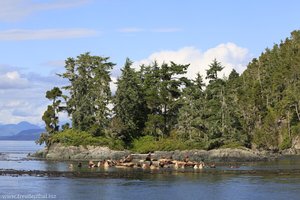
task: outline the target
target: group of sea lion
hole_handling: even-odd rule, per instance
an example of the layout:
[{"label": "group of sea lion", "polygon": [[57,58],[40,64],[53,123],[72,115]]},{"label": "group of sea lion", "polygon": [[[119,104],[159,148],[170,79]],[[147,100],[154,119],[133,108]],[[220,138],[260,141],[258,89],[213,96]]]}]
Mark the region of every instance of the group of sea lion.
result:
[{"label": "group of sea lion", "polygon": [[[152,169],[150,170],[165,168],[182,169],[186,168],[201,169],[208,167],[209,168],[216,168],[215,164],[206,165],[203,161],[199,162],[190,161],[188,156],[187,156],[181,161],[172,159],[172,157],[166,158],[163,157],[159,159],[153,159],[151,155],[151,153],[149,153],[144,160],[135,160],[134,162],[133,156],[130,154],[119,160],[115,160],[109,159],[96,162],[95,162],[91,160],[88,162],[88,168],[101,168],[99,167],[108,168],[112,167],[119,168],[133,168]],[[82,163],[81,162],[76,166],[81,167],[82,167]],[[71,164],[72,166],[69,168],[73,168],[73,165]]]}]

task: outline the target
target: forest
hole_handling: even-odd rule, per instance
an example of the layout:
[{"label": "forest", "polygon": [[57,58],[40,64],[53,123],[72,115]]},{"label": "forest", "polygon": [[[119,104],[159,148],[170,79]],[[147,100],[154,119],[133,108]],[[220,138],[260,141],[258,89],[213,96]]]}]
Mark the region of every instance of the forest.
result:
[{"label": "forest", "polygon": [[[290,148],[294,137],[300,134],[300,31],[293,31],[290,37],[272,47],[265,50],[258,58],[254,58],[248,65],[246,70],[240,75],[234,69],[227,78],[218,76],[224,67],[217,59],[212,60],[204,78],[198,73],[195,79],[190,79],[185,76],[189,65],[177,64],[173,62],[160,64],[154,61],[149,65],[143,65],[137,70],[132,67],[133,63],[130,59],[126,60],[120,76],[117,81],[117,90],[113,95],[110,88],[110,73],[115,65],[108,57],[95,56],[85,53],[73,58],[68,58],[65,62],[65,72],[59,75],[62,79],[66,79],[69,85],[60,88],[56,86],[45,94],[50,103],[42,118],[45,123],[46,132],[41,134],[38,144],[44,143],[48,146],[54,143],[62,143],[66,145],[93,145],[108,146],[113,149],[129,149],[133,151],[143,153],[158,150],[212,149],[221,148],[248,148],[277,151]],[[60,127],[59,114],[63,112],[67,113],[71,121]]]}]

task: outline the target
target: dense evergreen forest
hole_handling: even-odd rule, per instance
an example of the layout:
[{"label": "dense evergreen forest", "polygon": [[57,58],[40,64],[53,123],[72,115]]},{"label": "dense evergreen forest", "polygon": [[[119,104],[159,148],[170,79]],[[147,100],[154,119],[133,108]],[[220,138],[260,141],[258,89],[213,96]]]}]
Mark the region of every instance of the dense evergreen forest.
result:
[{"label": "dense evergreen forest", "polygon": [[[43,116],[47,131],[41,135],[39,142],[48,145],[58,142],[68,145],[105,145],[115,149],[127,148],[139,152],[145,152],[157,150],[209,149],[231,147],[242,147],[275,150],[285,149],[291,147],[293,138],[300,134],[300,31],[294,31],[286,40],[274,45],[272,49],[266,49],[259,58],[251,60],[246,69],[240,76],[234,69],[227,78],[217,77],[224,67],[216,58],[210,65],[204,78],[199,73],[193,81],[185,77],[189,65],[180,65],[172,62],[159,65],[155,61],[149,65],[142,65],[138,71],[132,67],[133,62],[127,59],[117,82],[117,89],[115,94],[111,95],[110,84],[111,80],[110,73],[115,64],[111,62],[108,57],[93,56],[87,53],[66,60],[64,73],[58,76],[68,80],[69,85],[62,88],[56,87],[46,93],[46,97],[53,103],[48,107]],[[59,128],[59,112],[67,112],[71,119],[73,125],[66,124]]]}]

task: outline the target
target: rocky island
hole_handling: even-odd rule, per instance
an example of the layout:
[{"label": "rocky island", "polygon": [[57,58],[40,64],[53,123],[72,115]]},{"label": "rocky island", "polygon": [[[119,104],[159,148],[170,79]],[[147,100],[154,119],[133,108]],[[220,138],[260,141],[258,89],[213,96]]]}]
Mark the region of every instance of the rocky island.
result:
[{"label": "rocky island", "polygon": [[[300,153],[300,149],[293,148],[283,151],[279,153],[273,153],[269,151],[256,151],[244,148],[242,149],[236,149],[224,148],[226,149],[202,150],[189,150],[181,151],[177,150],[173,151],[155,151],[150,154],[154,157],[152,158],[159,159],[169,157],[171,157],[177,160],[183,160],[187,155],[192,161],[223,162],[247,162],[264,161],[274,159],[281,155],[294,155]],[[44,159],[55,160],[100,160],[109,159],[118,160],[128,155],[132,155],[136,159],[145,159],[147,154],[134,153],[128,150],[122,151],[112,150],[107,147],[91,146],[65,146],[61,144],[53,144],[50,148],[46,148],[37,152],[31,156]]]},{"label": "rocky island", "polygon": [[[173,62],[161,64],[154,62],[137,70],[133,67],[133,63],[130,59],[126,60],[121,74],[116,83],[117,88],[113,96],[110,90],[110,72],[115,64],[109,61],[109,57],[93,56],[87,53],[66,60],[65,72],[58,75],[68,81],[68,86],[60,88],[56,87],[46,92],[46,97],[52,102],[42,116],[46,126],[46,130],[39,139],[39,143],[45,143],[47,148],[34,155],[47,159],[58,160],[101,160],[110,158],[117,160],[127,155],[132,155],[141,160],[149,151],[157,159],[169,157],[180,160],[187,156],[193,161],[220,162],[237,162],[256,161],[273,159],[282,155],[294,155],[299,153],[300,145],[300,111],[299,80],[300,72],[298,59],[300,31],[293,31],[290,37],[262,53],[258,58],[254,58],[248,65],[246,70],[241,74],[233,69],[227,77],[219,77],[220,72],[224,69],[222,63],[214,59],[208,67],[205,79],[199,73],[192,79],[185,77],[190,64],[177,64]],[[59,117],[61,112],[67,113],[72,123],[60,126]]]}]

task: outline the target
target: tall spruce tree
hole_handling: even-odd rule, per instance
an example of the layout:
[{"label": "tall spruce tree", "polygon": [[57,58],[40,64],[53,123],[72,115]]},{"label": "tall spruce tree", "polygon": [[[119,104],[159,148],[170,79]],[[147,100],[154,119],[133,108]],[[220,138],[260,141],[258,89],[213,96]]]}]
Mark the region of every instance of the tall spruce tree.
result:
[{"label": "tall spruce tree", "polygon": [[117,90],[114,99],[114,106],[115,118],[118,118],[121,122],[123,124],[122,129],[119,134],[124,141],[128,143],[133,139],[141,136],[147,117],[147,107],[143,91],[139,74],[132,68],[132,61],[127,59],[121,75],[117,82]]},{"label": "tall spruce tree", "polygon": [[109,109],[107,106],[109,103],[111,98],[110,83],[111,80],[110,75],[110,71],[114,65],[114,64],[108,61],[109,57],[92,56],[88,53],[78,55],[76,59],[72,58],[68,58],[66,61],[66,72],[60,75],[60,76],[69,80],[70,85],[63,88],[69,92],[69,97],[67,100],[67,107],[69,115],[72,117],[72,122],[73,128],[85,131],[91,131],[93,135],[102,135],[108,123]]},{"label": "tall spruce tree", "polygon": [[243,128],[244,118],[243,120],[241,108],[238,101],[239,101],[239,95],[241,91],[242,87],[241,83],[242,83],[238,73],[237,73],[235,69],[233,69],[229,75],[228,80],[226,80],[225,87],[225,100],[226,106],[224,110],[224,130],[223,137],[224,135],[225,144],[233,144],[241,146],[248,146],[249,148],[250,143],[249,138],[246,131]]},{"label": "tall spruce tree", "polygon": [[163,137],[168,135],[169,133],[174,127],[177,122],[178,111],[181,105],[179,100],[182,93],[182,86],[184,86],[188,80],[183,76],[186,72],[189,65],[179,65],[172,62],[169,64],[164,63],[159,67],[156,62],[152,65],[143,68],[143,83],[145,91],[147,105],[150,111],[146,125],[145,131],[150,134]]},{"label": "tall spruce tree", "polygon": [[209,79],[209,82],[213,82],[214,81],[219,80],[218,77],[218,72],[221,72],[223,69],[224,68],[220,62],[218,62],[215,58],[209,66],[209,68],[206,73],[207,74],[206,79]]},{"label": "tall spruce tree", "polygon": [[205,102],[204,101],[204,89],[205,85],[203,82],[202,76],[198,73],[196,77],[184,90],[182,101],[183,105],[179,110],[177,130],[178,134],[182,139],[186,140],[195,141],[200,143],[204,143],[207,141],[206,132],[206,127],[205,122],[203,119]]},{"label": "tall spruce tree", "polygon": [[206,79],[209,79],[209,83],[205,91],[205,114],[203,118],[206,122],[208,131],[208,137],[210,141],[207,148],[210,149],[218,147],[223,144],[223,139],[222,137],[224,132],[225,124],[225,119],[224,121],[226,104],[225,97],[225,81],[219,78],[218,77],[218,73],[221,72],[224,67],[215,58],[209,66],[209,70],[208,68],[207,73]]}]

